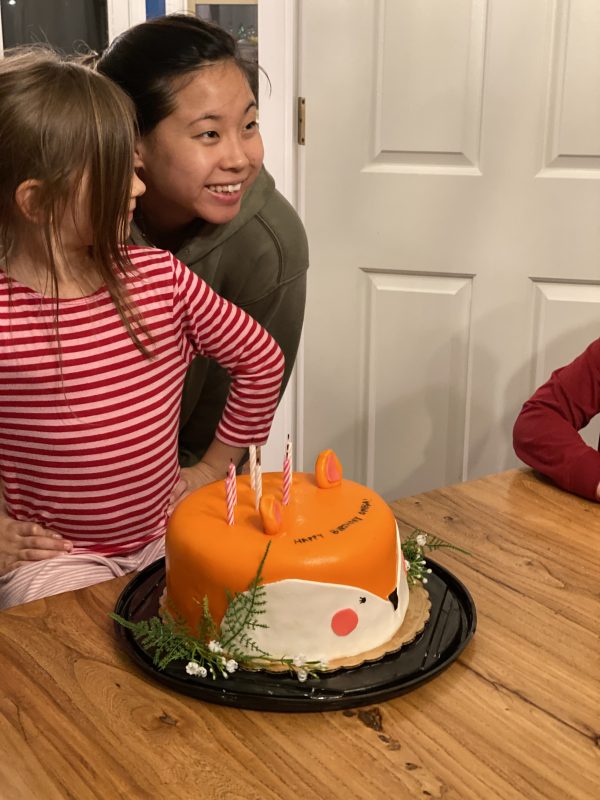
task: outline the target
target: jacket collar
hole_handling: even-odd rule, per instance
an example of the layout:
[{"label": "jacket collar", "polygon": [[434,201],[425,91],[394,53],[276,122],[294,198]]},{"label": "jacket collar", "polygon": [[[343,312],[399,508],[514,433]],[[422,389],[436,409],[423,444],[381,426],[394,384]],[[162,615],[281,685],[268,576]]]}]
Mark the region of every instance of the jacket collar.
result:
[{"label": "jacket collar", "polygon": [[[240,211],[233,220],[222,225],[204,224],[198,233],[186,240],[175,255],[186,253],[181,259],[185,262],[194,262],[204,257],[213,250],[220,246],[241,229],[252,218],[258,214],[273,194],[275,187],[274,180],[263,167],[259,173],[253,185],[243,198]],[[138,225],[134,221],[131,226],[130,243],[142,246],[156,246],[144,236]]]}]

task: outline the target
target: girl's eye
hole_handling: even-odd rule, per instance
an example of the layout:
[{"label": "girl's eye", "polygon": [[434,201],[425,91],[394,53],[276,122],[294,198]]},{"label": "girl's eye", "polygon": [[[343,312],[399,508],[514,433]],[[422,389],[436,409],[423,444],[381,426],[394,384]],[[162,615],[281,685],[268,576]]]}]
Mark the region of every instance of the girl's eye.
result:
[{"label": "girl's eye", "polygon": [[258,121],[254,120],[246,124],[245,129],[249,131],[254,129],[258,129],[259,125]]}]

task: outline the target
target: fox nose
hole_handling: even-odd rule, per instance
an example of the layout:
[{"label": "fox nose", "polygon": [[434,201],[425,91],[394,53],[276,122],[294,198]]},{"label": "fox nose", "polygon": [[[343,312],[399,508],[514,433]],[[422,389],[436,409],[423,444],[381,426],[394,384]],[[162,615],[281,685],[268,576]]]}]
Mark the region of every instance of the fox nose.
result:
[{"label": "fox nose", "polygon": [[354,610],[349,608],[348,608],[337,611],[333,616],[331,622],[331,627],[334,633],[339,636],[345,636],[351,633],[356,627],[358,623],[358,616]]}]

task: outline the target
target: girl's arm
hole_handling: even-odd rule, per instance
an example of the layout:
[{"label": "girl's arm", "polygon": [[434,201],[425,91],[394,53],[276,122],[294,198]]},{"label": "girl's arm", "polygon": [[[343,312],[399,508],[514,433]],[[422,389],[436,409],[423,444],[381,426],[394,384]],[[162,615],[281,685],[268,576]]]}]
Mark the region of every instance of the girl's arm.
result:
[{"label": "girl's arm", "polygon": [[[192,352],[212,358],[228,371],[232,380],[226,404],[212,442],[201,460],[196,466],[183,471],[182,478],[188,485],[185,494],[202,484],[224,477],[231,460],[237,466],[249,444],[262,445],[266,443],[279,398],[284,369],[283,353],[275,340],[250,315],[217,294],[204,282],[174,258],[174,312],[185,338],[185,346],[190,347]],[[176,489],[174,502],[184,496]]]},{"label": "girl's arm", "polygon": [[[196,463],[203,455],[210,443],[226,401],[230,383],[228,375],[214,363],[201,361],[193,365],[186,380],[182,402],[181,429],[179,439],[179,447],[182,464],[188,465]],[[232,300],[267,329],[282,349],[285,359],[285,369],[281,392],[283,392],[295,362],[302,327],[307,274],[303,273],[289,282],[257,300],[248,303]]]},{"label": "girl's arm", "polygon": [[249,444],[262,445],[266,443],[277,405],[284,369],[284,355],[273,337],[249,315],[241,309],[217,294],[203,281],[174,258],[174,311],[176,322],[181,328],[184,338],[183,346],[191,360],[192,354],[200,354],[213,359],[229,372],[232,380],[226,404],[215,434],[221,443],[237,448],[247,448]]},{"label": "girl's arm", "polygon": [[202,486],[215,481],[224,479],[228,466],[232,460],[236,468],[247,448],[236,448],[224,444],[215,438],[199,462],[191,467],[181,469],[179,480],[171,495],[167,512],[170,516],[176,504],[189,494]]}]

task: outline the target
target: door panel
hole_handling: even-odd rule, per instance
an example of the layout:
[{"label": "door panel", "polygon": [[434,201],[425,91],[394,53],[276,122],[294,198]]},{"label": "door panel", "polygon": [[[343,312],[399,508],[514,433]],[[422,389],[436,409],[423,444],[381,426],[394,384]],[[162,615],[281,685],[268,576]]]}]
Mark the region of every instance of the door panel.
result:
[{"label": "door panel", "polygon": [[[366,407],[366,446],[363,452],[367,469],[366,481],[388,496],[418,492],[423,480],[436,482],[461,481],[463,460],[464,414],[467,392],[468,342],[472,286],[472,278],[371,272],[366,274],[368,302],[366,323],[362,331],[368,348],[362,386]],[[397,458],[399,453],[409,454],[411,458]],[[430,355],[426,360],[421,357],[424,351]]]},{"label": "door panel", "polygon": [[300,1],[300,92],[307,100],[306,145],[300,161],[301,207],[309,236],[311,260],[300,405],[305,469],[324,446],[336,449],[349,476],[368,482],[389,498],[515,466],[511,430],[521,404],[553,368],[575,356],[600,330],[596,299],[600,274],[600,116],[597,93],[600,82],[600,5],[593,0],[488,0],[362,0],[352,3]]}]

